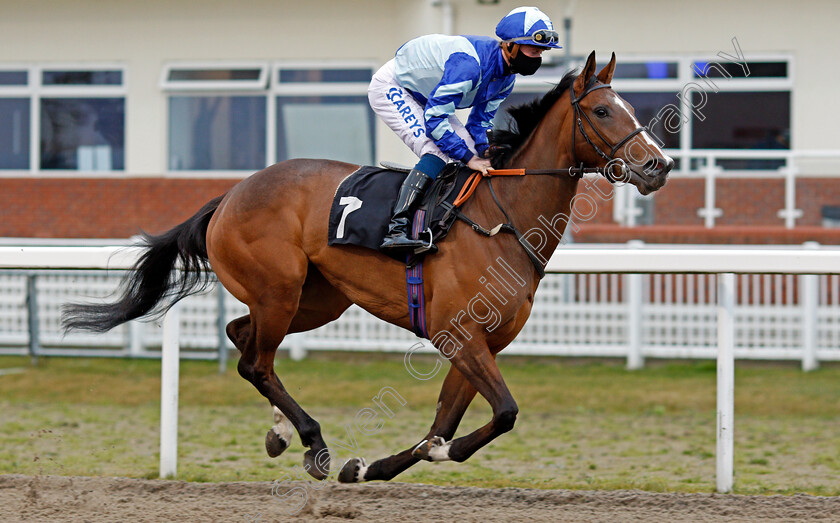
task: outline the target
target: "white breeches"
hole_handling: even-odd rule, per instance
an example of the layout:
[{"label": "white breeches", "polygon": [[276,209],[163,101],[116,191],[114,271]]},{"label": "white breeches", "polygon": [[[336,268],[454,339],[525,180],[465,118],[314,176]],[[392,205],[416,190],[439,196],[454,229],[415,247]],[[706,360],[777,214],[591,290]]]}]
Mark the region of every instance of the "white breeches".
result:
[{"label": "white breeches", "polygon": [[[400,138],[417,156],[421,157],[425,154],[432,154],[448,162],[454,161],[440,150],[431,138],[426,135],[424,109],[411,94],[398,84],[394,71],[394,59],[381,67],[374,75],[368,89],[368,96],[371,107],[374,111]],[[453,114],[448,120],[456,134],[463,139],[469,148],[474,152],[475,144],[469,133],[460,121]]]}]

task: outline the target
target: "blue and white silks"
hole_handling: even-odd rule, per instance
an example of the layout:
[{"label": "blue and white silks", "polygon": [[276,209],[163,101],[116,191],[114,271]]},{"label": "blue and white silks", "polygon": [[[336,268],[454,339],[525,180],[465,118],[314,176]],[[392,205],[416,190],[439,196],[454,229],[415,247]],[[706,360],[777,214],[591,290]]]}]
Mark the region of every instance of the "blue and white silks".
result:
[{"label": "blue and white silks", "polygon": [[447,119],[458,109],[473,107],[465,126],[475,143],[476,153],[481,156],[488,147],[486,132],[491,126],[491,121],[503,100],[512,92],[515,78],[513,74],[505,74],[505,64],[498,40],[490,37],[471,36],[426,35],[409,41],[397,51],[394,62],[396,79],[424,108],[425,131],[443,153],[454,159],[465,163],[473,157],[473,153],[464,141],[454,131]]}]

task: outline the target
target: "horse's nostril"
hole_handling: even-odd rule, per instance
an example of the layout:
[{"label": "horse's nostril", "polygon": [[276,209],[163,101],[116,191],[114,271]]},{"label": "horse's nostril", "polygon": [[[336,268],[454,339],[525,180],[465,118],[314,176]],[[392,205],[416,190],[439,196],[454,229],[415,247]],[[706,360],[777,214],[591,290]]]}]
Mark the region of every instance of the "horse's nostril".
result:
[{"label": "horse's nostril", "polygon": [[652,159],[644,164],[644,172],[647,174],[654,174],[660,170],[660,163],[658,159]]}]

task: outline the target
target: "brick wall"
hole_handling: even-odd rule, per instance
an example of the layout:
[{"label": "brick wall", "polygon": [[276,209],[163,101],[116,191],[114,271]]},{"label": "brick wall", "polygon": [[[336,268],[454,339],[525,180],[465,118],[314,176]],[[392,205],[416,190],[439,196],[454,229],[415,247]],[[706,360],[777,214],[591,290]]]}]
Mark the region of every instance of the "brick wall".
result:
[{"label": "brick wall", "polygon": [[[785,207],[784,179],[724,179],[716,181],[716,207],[724,213],[716,219],[716,225],[784,226],[784,220],[776,214]],[[655,195],[655,211],[656,223],[662,225],[703,225],[704,219],[697,215],[697,210],[705,206],[705,181],[701,179],[673,179]],[[795,222],[797,226],[822,226],[822,207],[827,205],[840,206],[840,184],[836,179],[824,178],[798,178],[796,184],[796,208],[803,210],[803,216]]]},{"label": "brick wall", "polygon": [[128,238],[142,230],[152,233],[162,232],[190,217],[207,201],[229,190],[239,180],[199,180],[152,178],[92,179],[0,179],[0,237],[79,238]]},{"label": "brick wall", "polygon": [[[743,226],[784,227],[784,220],[776,214],[785,207],[784,179],[723,179],[716,181],[716,199],[715,206],[724,213],[714,221],[717,226]],[[704,218],[696,213],[705,206],[705,181],[701,179],[677,179],[669,181],[654,197],[655,225],[704,226]],[[796,207],[804,213],[796,222],[796,227],[805,226],[822,227],[822,206],[840,206],[840,181],[828,178],[798,178],[796,188]],[[597,191],[581,184],[579,192],[587,192],[595,198],[599,206],[597,215],[582,225],[607,225],[612,223],[613,203],[598,197]],[[606,180],[598,179],[598,192],[610,194],[611,190]]]},{"label": "brick wall", "polygon": [[[0,237],[83,238],[127,238],[143,230],[157,234],[185,220],[207,201],[225,192],[236,183],[238,179],[175,179],[151,177],[147,178],[87,179],[59,178],[0,178]],[[716,222],[719,226],[711,230],[706,229],[696,211],[704,206],[704,181],[700,179],[673,179],[656,194],[654,202],[655,226],[628,228],[613,225],[613,201],[601,194],[612,195],[611,188],[604,179],[596,179],[599,188],[581,183],[580,191],[589,193],[598,204],[597,214],[591,219],[578,225],[583,229],[575,240],[589,242],[622,242],[635,238],[662,243],[797,243],[814,240],[837,245],[838,230],[820,228],[822,205],[840,205],[840,182],[825,178],[805,178],[797,182],[797,207],[805,212],[793,231],[783,229],[784,221],[775,215],[784,205],[784,181],[772,179],[718,180],[717,206],[725,213]]]}]

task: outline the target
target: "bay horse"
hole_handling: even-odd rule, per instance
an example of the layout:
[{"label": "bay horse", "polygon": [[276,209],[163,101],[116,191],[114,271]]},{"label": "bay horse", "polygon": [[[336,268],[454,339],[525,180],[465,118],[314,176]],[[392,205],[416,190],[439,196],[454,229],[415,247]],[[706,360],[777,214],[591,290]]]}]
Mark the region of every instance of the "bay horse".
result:
[{"label": "bay horse", "polygon": [[[273,405],[276,423],[266,437],[266,449],[272,458],[289,447],[294,426],[305,448],[304,467],[315,479],[326,478],[331,460],[318,423],[300,407],[274,372],[275,351],[288,333],[307,331],[335,320],[353,303],[387,322],[410,330],[404,264],[372,250],[350,246],[328,246],[328,218],[335,188],[359,166],[335,161],[298,159],[275,164],[239,182],[226,194],[207,203],[189,220],[158,236],[144,235],[144,252],[123,283],[123,293],[114,303],[66,305],[64,328],[106,331],[129,320],[158,313],[207,284],[209,267],[227,290],[248,307],[248,314],[229,323],[225,331],[241,354],[237,370]],[[457,222],[435,255],[425,259],[426,327],[433,343],[452,363],[443,382],[433,423],[421,442],[399,453],[367,464],[362,458],[352,458],[339,470],[339,482],[355,482],[390,479],[421,460],[462,462],[513,426],[519,410],[496,364],[495,356],[517,336],[529,316],[542,271],[512,235],[480,236],[464,223]],[[596,169],[615,182],[611,163],[618,161],[627,181],[645,195],[662,187],[673,164],[634,116],[633,108],[609,87],[616,64],[615,56],[597,75],[594,50],[579,75],[569,71],[560,83],[539,100],[511,110],[516,129],[495,132],[491,141],[493,166],[543,171],[499,180],[497,192],[489,182],[481,184],[460,209],[476,222],[491,226],[506,217],[520,231],[542,226],[544,217],[569,216],[580,177],[571,175],[576,167]],[[508,267],[519,276],[520,291],[507,296],[492,327],[462,311],[469,300],[486,287],[478,277],[490,262],[503,256]],[[490,422],[466,435],[452,440],[463,414],[478,392],[493,407]],[[550,234],[534,253],[547,261],[560,239]],[[440,338],[456,325],[462,345],[455,351]]]}]

